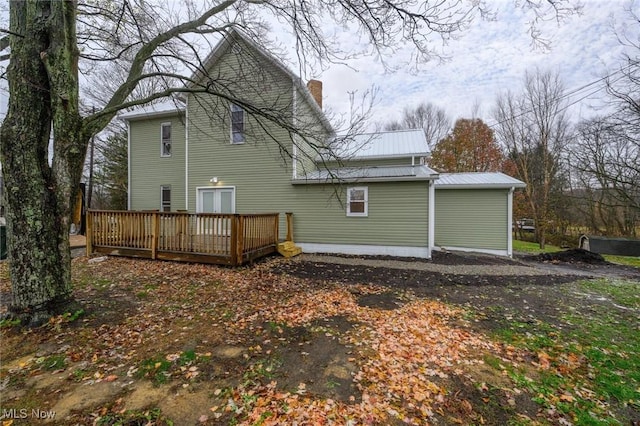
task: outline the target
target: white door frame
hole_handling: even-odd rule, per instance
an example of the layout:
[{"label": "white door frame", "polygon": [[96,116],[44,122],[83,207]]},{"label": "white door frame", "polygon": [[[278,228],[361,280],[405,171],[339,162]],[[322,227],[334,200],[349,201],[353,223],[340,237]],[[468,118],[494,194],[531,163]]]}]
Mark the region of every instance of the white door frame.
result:
[{"label": "white door frame", "polygon": [[230,213],[235,213],[236,209],[236,186],[214,186],[216,187],[208,186],[204,186],[202,187],[196,187],[196,213],[201,213],[202,211],[201,191],[208,190],[232,189],[232,212]]}]

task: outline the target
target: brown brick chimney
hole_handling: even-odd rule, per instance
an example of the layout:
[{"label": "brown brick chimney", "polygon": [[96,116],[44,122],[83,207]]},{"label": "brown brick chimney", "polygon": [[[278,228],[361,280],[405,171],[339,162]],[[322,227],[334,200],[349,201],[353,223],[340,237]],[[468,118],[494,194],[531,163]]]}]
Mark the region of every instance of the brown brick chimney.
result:
[{"label": "brown brick chimney", "polygon": [[322,82],[318,80],[313,79],[308,81],[307,86],[312,96],[320,108],[321,110],[322,108],[322,86],[323,86]]}]

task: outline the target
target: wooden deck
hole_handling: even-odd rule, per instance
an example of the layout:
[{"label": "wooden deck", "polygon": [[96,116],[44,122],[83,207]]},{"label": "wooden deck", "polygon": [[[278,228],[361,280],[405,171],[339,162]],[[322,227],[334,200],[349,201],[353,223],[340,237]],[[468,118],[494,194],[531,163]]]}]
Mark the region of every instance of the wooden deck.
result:
[{"label": "wooden deck", "polygon": [[236,266],[277,251],[279,213],[253,214],[197,214],[149,211],[116,211],[90,210],[87,215],[87,254],[95,253],[169,260],[220,264]]}]

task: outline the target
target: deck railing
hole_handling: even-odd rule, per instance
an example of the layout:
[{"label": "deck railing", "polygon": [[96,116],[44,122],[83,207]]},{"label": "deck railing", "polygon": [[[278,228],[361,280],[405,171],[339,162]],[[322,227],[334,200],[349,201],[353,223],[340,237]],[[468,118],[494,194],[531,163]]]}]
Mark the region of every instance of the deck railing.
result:
[{"label": "deck railing", "polygon": [[118,211],[90,210],[87,215],[87,254],[98,253],[159,259],[239,265],[273,252],[277,251],[279,213],[253,214],[195,214],[172,212],[142,211]]}]

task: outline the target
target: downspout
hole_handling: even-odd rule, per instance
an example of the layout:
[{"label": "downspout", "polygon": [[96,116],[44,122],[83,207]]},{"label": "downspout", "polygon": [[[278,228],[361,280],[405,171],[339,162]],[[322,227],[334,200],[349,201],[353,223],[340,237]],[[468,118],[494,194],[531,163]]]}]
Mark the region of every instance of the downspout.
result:
[{"label": "downspout", "polygon": [[189,151],[188,147],[189,143],[189,113],[188,96],[187,96],[185,108],[185,210],[189,211],[189,159]]},{"label": "downspout", "polygon": [[131,121],[127,120],[127,161],[128,165],[127,170],[127,210],[131,210],[131,198],[132,200],[131,187],[132,182],[131,175],[131,129],[130,122]]},{"label": "downspout", "polygon": [[512,228],[513,224],[512,221],[513,207],[512,205],[513,201],[513,197],[514,187],[511,187],[508,194],[508,207],[507,242],[508,242],[507,249],[507,254],[510,259],[513,255],[512,250]]},{"label": "downspout", "polygon": [[428,257],[431,258],[432,251],[435,246],[435,184],[435,180],[428,180],[429,184],[428,189],[429,193],[428,198]]}]

